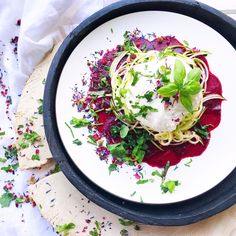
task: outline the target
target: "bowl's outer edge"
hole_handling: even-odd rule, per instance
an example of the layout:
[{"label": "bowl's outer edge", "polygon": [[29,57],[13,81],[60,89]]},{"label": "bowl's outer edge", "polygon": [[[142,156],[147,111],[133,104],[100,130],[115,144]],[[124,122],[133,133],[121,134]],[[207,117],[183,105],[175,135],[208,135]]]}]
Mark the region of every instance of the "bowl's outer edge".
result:
[{"label": "bowl's outer edge", "polygon": [[127,0],[112,4],[104,8],[85,20],[68,35],[59,49],[54,58],[50,67],[46,83],[44,95],[44,122],[46,135],[49,146],[54,158],[60,165],[62,171],[74,186],[79,189],[81,193],[100,206],[122,217],[127,218],[142,223],[155,225],[172,226],[190,224],[206,218],[219,212],[233,205],[236,201],[236,185],[233,183],[236,179],[236,169],[219,184],[215,187],[204,194],[188,200],[176,203],[168,204],[144,204],[128,201],[115,196],[102,189],[88,179],[75,165],[67,153],[60,137],[56,121],[55,104],[55,100],[59,79],[64,65],[71,53],[81,40],[94,29],[103,23],[115,17],[129,13],[146,10],[155,10],[175,12],[192,17],[206,23],[225,37],[236,50],[236,21],[216,10],[206,5],[196,1],[176,0],[159,0],[155,1],[137,0]]}]

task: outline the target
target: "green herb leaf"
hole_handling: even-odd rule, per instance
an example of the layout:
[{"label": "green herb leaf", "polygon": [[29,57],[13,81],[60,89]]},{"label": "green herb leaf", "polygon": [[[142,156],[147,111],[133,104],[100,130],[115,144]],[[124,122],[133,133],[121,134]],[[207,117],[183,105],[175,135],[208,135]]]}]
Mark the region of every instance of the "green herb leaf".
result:
[{"label": "green herb leaf", "polygon": [[199,82],[199,81],[201,77],[201,70],[199,68],[195,68],[193,69],[189,72],[187,77],[187,81],[194,81]]},{"label": "green herb leaf", "polygon": [[88,141],[87,142],[94,145],[97,145],[97,143],[95,139],[92,135],[89,135],[88,137]]},{"label": "green herb leaf", "polygon": [[65,235],[63,236],[67,236],[68,235],[70,230],[75,228],[77,226],[73,223],[71,223],[62,225],[56,227],[56,231],[59,233],[63,233]]},{"label": "green herb leaf", "polygon": [[154,94],[154,92],[152,91],[148,91],[142,96],[138,95],[137,98],[144,98],[149,102],[151,102],[153,99],[152,98]]},{"label": "green herb leaf", "polygon": [[126,229],[122,229],[120,232],[120,235],[123,236],[128,236],[129,234],[127,230]]},{"label": "green herb leaf", "polygon": [[80,118],[72,117],[72,121],[71,119],[70,124],[75,128],[79,128],[87,126],[90,124],[91,124],[90,121],[85,118]]},{"label": "green herb leaf", "polygon": [[11,202],[14,200],[14,195],[11,193],[7,192],[3,194],[0,198],[0,204],[2,208],[9,207]]},{"label": "green herb leaf", "polygon": [[183,85],[184,79],[186,75],[186,71],[184,65],[180,60],[176,60],[175,62],[174,69],[174,79],[176,86],[177,84],[178,89],[181,89],[182,85]]},{"label": "green herb leaf", "polygon": [[169,97],[173,96],[178,92],[178,88],[176,84],[172,83],[168,83],[168,84],[163,86],[157,90],[158,94],[159,94],[164,97]]},{"label": "green herb leaf", "polygon": [[95,221],[95,227],[92,232],[91,230],[89,233],[90,236],[100,236],[101,234],[101,223],[100,223],[97,221]]},{"label": "green herb leaf", "polygon": [[38,154],[33,154],[31,158],[32,160],[36,160],[40,161],[40,158]]},{"label": "green herb leaf", "polygon": [[40,141],[41,137],[40,136],[37,132],[33,131],[30,133],[24,133],[23,135],[25,140],[29,141],[32,145],[33,144],[37,141]]},{"label": "green herb leaf", "polygon": [[26,142],[21,140],[22,141],[18,141],[18,143],[17,143],[21,149],[24,149],[29,147],[29,143]]},{"label": "green herb leaf", "polygon": [[126,157],[127,156],[127,152],[123,145],[123,143],[116,143],[118,144],[114,144],[108,145],[108,149],[110,150],[111,155],[119,159],[122,159]]},{"label": "green herb leaf", "polygon": [[199,93],[201,91],[202,87],[200,83],[198,81],[192,80],[193,81],[189,81],[185,84],[184,85],[183,89],[182,87],[181,93],[185,95],[195,95]]},{"label": "green herb leaf", "polygon": [[168,180],[168,181],[162,184],[161,185],[161,189],[163,193],[167,193],[168,192],[173,193],[175,189],[175,187],[180,185],[180,183],[178,181],[174,180]]},{"label": "green herb leaf", "polygon": [[133,78],[133,80],[131,84],[133,86],[135,86],[137,83],[139,79],[139,75],[138,77],[139,73],[133,70],[133,69],[131,70],[130,71],[130,72]]},{"label": "green herb leaf", "polygon": [[190,167],[191,162],[192,164],[192,159],[191,159],[183,165],[186,165],[184,166]]},{"label": "green herb leaf", "polygon": [[112,172],[117,170],[118,166],[116,163],[111,163],[113,164],[110,164],[108,168],[109,172],[110,175]]},{"label": "green herb leaf", "polygon": [[205,139],[209,139],[210,137],[209,138],[209,133],[207,127],[209,126],[205,125],[201,126],[203,125],[196,125],[198,126],[194,126],[194,131],[201,137]]},{"label": "green herb leaf", "polygon": [[105,95],[105,91],[103,90],[101,91],[90,91],[88,94],[92,96],[99,97],[103,97]]},{"label": "green herb leaf", "polygon": [[38,102],[39,100],[40,106],[38,108],[38,114],[43,114],[43,99],[39,99]]},{"label": "green herb leaf", "polygon": [[6,134],[5,131],[1,131],[0,134],[0,136],[4,136]]},{"label": "green herb leaf", "polygon": [[127,135],[129,131],[129,127],[123,124],[122,125],[120,129],[120,136],[121,138],[125,138]]},{"label": "green herb leaf", "polygon": [[4,163],[8,160],[4,158],[0,158],[0,163]]},{"label": "green herb leaf", "polygon": [[157,170],[156,170],[152,172],[152,176],[157,176],[162,177],[162,174]]},{"label": "green herb leaf", "polygon": [[74,141],[73,139],[73,144],[75,144],[79,146],[80,145],[82,145],[82,143],[79,139],[75,139]]},{"label": "green herb leaf", "polygon": [[192,112],[193,108],[192,101],[192,99],[190,95],[185,95],[181,93],[180,94],[180,100],[182,105],[190,112]]},{"label": "green herb leaf", "polygon": [[147,179],[141,179],[137,181],[136,184],[144,184],[149,182],[149,180]]},{"label": "green herb leaf", "polygon": [[20,204],[25,202],[25,199],[23,198],[16,198],[15,201],[16,204]]},{"label": "green herb leaf", "polygon": [[124,226],[130,226],[135,224],[135,222],[133,221],[120,218],[118,219],[120,224]]}]

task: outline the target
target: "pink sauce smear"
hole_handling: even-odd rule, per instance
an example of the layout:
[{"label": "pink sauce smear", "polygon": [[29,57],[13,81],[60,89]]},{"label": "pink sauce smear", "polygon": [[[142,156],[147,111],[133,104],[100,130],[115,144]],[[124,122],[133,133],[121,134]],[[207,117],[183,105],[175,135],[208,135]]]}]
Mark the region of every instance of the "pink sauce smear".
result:
[{"label": "pink sauce smear", "polygon": [[[144,162],[148,164],[153,167],[163,168],[169,160],[170,165],[175,165],[179,163],[183,158],[199,156],[205,151],[209,143],[210,139],[208,139],[203,139],[203,144],[199,143],[194,145],[189,143],[185,143],[180,145],[170,145],[166,147],[163,147],[164,151],[159,150],[152,144],[151,144],[144,158]],[[96,68],[90,66],[91,72],[90,91],[94,91],[99,90],[97,85],[101,77],[105,76],[110,84],[110,78],[107,71],[104,68],[104,66],[110,66],[112,62],[116,56],[115,53],[122,50],[118,45],[117,48],[112,50],[107,51],[99,61]],[[208,128],[209,133],[218,126],[221,120],[221,100],[215,99],[204,103],[206,110],[202,116],[199,122],[202,125],[207,125],[212,124]],[[174,37],[167,36],[165,37],[155,38],[152,42],[142,37],[132,39],[138,48],[145,46],[147,50],[156,50],[160,51],[168,46],[175,45],[183,45]],[[116,116],[112,113],[108,114],[105,111],[98,113],[98,123],[105,123],[101,126],[96,127],[102,136],[106,137],[109,143],[115,143],[121,141],[113,138],[110,132],[110,127],[117,124]],[[207,84],[207,92],[212,93],[216,93],[222,96],[222,87],[220,82],[218,78],[212,73],[211,73],[206,59],[203,58],[208,67],[209,71],[209,78]],[[109,98],[105,103],[105,107],[109,109]],[[101,102],[98,98],[95,106],[100,106]],[[181,54],[182,49],[175,49]]]}]

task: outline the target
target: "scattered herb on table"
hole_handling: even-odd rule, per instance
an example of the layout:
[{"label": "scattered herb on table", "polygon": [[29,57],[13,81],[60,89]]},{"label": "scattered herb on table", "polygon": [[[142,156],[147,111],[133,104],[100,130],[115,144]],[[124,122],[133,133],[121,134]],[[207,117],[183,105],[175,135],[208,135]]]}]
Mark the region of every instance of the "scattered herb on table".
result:
[{"label": "scattered herb on table", "polygon": [[43,114],[43,99],[39,99],[38,101],[40,105],[39,104],[38,110],[38,114]]},{"label": "scattered herb on table", "polygon": [[14,195],[11,193],[7,191],[0,197],[0,204],[2,208],[9,207],[11,202],[14,200]]},{"label": "scattered herb on table", "polygon": [[40,141],[41,139],[40,135],[36,132],[34,131],[30,132],[27,132],[23,133],[23,135],[24,139],[31,143],[32,144],[33,144],[37,141]]},{"label": "scattered herb on table", "polygon": [[75,228],[77,226],[73,223],[69,223],[69,224],[60,225],[56,227],[56,231],[59,233],[63,233],[64,236],[65,236],[69,235],[69,231]]},{"label": "scattered herb on table", "polygon": [[41,161],[40,160],[40,156],[37,154],[33,154],[31,158],[33,160]]},{"label": "scattered herb on table", "polygon": [[6,134],[5,131],[0,131],[0,137],[5,135]]},{"label": "scattered herb on table", "polygon": [[72,117],[71,121],[70,122],[71,125],[75,128],[79,128],[89,126],[87,125],[91,124],[91,122],[85,118],[80,118]]},{"label": "scattered herb on table", "polygon": [[161,187],[162,193],[166,193],[168,192],[173,193],[175,189],[175,187],[180,185],[179,181],[173,180],[169,180],[161,184]]},{"label": "scattered herb on table", "polygon": [[92,231],[89,232],[89,235],[92,236],[101,236],[101,223],[100,223],[97,221],[95,221],[95,226]]}]

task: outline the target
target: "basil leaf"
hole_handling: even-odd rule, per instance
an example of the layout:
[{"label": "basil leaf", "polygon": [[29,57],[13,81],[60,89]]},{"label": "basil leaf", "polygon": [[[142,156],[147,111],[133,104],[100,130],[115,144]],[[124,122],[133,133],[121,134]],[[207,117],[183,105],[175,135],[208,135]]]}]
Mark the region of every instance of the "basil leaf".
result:
[{"label": "basil leaf", "polygon": [[187,81],[192,81],[193,80],[198,82],[200,80],[201,74],[201,70],[199,68],[195,68],[193,69],[189,72],[187,77]]},{"label": "basil leaf", "polygon": [[184,65],[180,60],[176,60],[175,62],[174,69],[174,81],[178,88],[181,88],[183,84],[185,76],[186,76],[186,71]]},{"label": "basil leaf", "polygon": [[125,138],[127,135],[129,131],[129,130],[128,126],[127,126],[123,124],[120,129],[120,136],[121,138]]},{"label": "basil leaf", "polygon": [[193,109],[191,96],[189,95],[185,95],[187,94],[180,93],[180,100],[182,104],[186,109],[187,111],[192,112]]},{"label": "basil leaf", "polygon": [[176,85],[177,84],[171,83],[168,84],[162,87],[157,90],[158,94],[159,94],[164,97],[169,97],[174,96],[178,91],[178,89]]},{"label": "basil leaf", "polygon": [[190,81],[186,83],[181,91],[182,94],[189,95],[195,95],[199,93],[201,91],[202,87],[200,83],[197,81],[194,80]]}]

